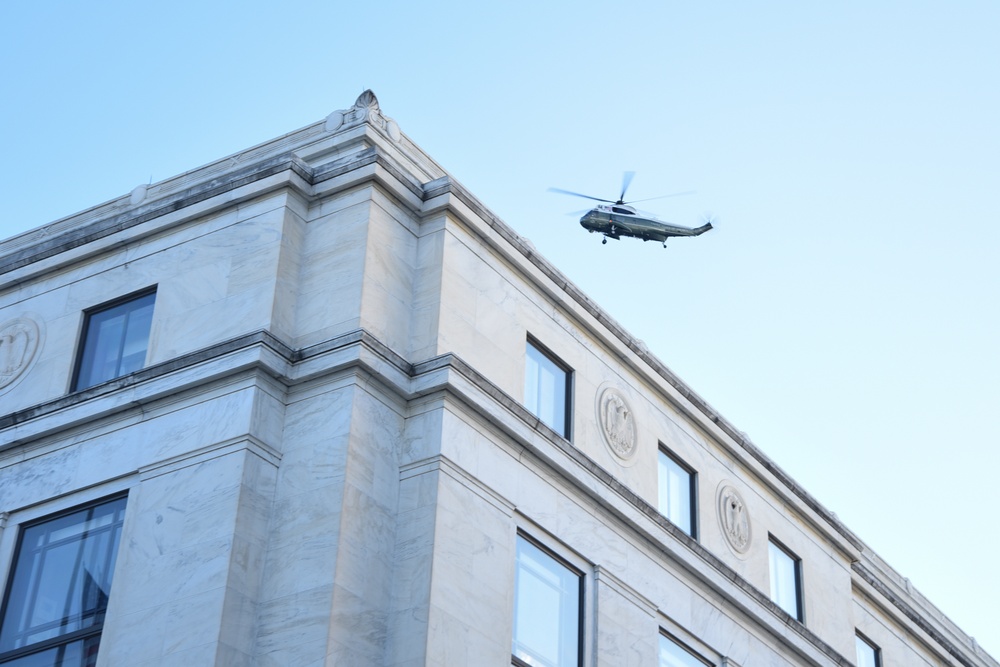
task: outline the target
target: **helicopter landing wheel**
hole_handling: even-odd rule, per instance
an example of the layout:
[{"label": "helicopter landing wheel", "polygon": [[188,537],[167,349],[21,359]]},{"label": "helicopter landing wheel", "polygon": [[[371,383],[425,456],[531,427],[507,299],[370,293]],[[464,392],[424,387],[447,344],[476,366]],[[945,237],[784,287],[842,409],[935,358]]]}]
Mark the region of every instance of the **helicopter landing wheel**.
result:
[{"label": "helicopter landing wheel", "polygon": [[607,244],[607,238],[603,238],[605,239],[602,239],[602,244]]}]

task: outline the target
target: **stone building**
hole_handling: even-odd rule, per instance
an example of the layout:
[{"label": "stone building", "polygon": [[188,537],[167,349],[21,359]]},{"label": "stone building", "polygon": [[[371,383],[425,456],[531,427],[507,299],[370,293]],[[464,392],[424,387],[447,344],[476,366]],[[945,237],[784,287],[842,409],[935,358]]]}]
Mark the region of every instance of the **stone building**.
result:
[{"label": "stone building", "polygon": [[739,666],[816,665],[995,667],[999,665],[737,430],[406,137],[367,91],[352,107],[298,131],[1,243],[0,258],[0,665],[128,666],[507,665]]}]

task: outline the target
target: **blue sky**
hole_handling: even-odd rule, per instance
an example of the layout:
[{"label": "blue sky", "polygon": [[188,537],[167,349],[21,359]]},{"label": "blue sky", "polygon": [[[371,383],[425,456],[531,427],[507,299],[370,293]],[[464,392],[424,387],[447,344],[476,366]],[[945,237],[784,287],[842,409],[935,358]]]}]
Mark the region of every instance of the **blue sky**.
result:
[{"label": "blue sky", "polygon": [[[992,2],[684,3],[513,2],[486,6],[458,2],[88,3],[36,1],[0,5],[0,197],[0,238],[26,231],[321,119],[371,87],[403,131],[599,303],[957,623],[998,658],[999,532],[989,519],[1000,455],[995,428],[1000,370],[998,306],[1000,225],[1000,40],[1000,4]],[[718,217],[714,232],[661,246],[624,240],[603,246],[568,215],[587,203],[545,191],[552,186],[613,198],[625,170],[637,171],[629,194],[638,199],[692,188],[697,194],[642,204],[666,220],[694,226],[706,212]]]}]

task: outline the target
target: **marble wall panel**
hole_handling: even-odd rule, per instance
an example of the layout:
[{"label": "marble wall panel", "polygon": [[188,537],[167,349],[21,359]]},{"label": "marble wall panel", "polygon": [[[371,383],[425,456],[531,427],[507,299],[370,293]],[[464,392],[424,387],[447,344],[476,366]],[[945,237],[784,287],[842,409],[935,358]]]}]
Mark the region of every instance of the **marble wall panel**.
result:
[{"label": "marble wall panel", "polygon": [[350,448],[345,465],[345,483],[337,551],[336,578],[330,627],[332,664],[351,664],[345,660],[368,657],[357,664],[376,664],[382,661],[388,632],[388,614],[391,597],[398,497],[399,469],[398,453],[402,430],[402,418],[393,408],[386,405],[376,396],[364,391],[355,391]]},{"label": "marble wall panel", "polygon": [[65,494],[77,489],[76,481],[80,464],[81,452],[78,447],[66,447],[39,455],[31,453],[9,452],[3,457],[0,472],[0,512],[10,512],[42,501],[48,498]]},{"label": "marble wall panel", "polygon": [[511,649],[509,638],[504,639],[502,629],[495,627],[472,627],[463,616],[457,616],[439,609],[433,609],[428,624],[430,640],[428,644],[426,664],[435,667],[449,667],[455,665],[504,665],[510,663]]},{"label": "marble wall panel", "polygon": [[412,320],[410,324],[411,338],[407,350],[411,361],[424,360],[435,356],[439,353],[438,344],[439,322],[441,308],[443,249],[446,234],[442,226],[443,220],[423,220],[421,227],[422,235],[418,237],[415,255],[415,272],[412,301]]},{"label": "marble wall panel", "polygon": [[306,232],[306,222],[290,208],[285,208],[277,262],[276,277],[270,331],[280,339],[290,343],[297,334],[295,327],[303,244]]},{"label": "marble wall panel", "polygon": [[409,225],[397,220],[382,206],[373,203],[370,209],[361,312],[362,326],[374,334],[391,348],[398,351],[406,351],[410,345],[411,310],[414,290],[417,240]]},{"label": "marble wall panel", "polygon": [[[509,480],[511,482],[524,472],[522,464],[517,458],[518,449],[499,446],[496,441],[497,435],[493,433],[481,423],[470,419],[468,413],[463,413],[461,408],[449,403],[447,408],[441,412],[440,452],[456,465],[474,478]],[[511,484],[495,490],[502,495],[514,492]]]},{"label": "marble wall panel", "polygon": [[399,453],[401,466],[420,461],[424,461],[440,453],[442,448],[442,435],[444,415],[444,410],[438,409],[442,403],[435,401],[434,405],[420,406],[411,404],[411,410],[417,412],[406,419]]},{"label": "marble wall panel", "polygon": [[281,496],[292,496],[315,489],[342,482],[351,424],[353,389],[346,388],[322,392],[305,398],[291,397],[287,407],[282,440],[282,459],[279,482]]},{"label": "marble wall panel", "polygon": [[[273,511],[273,520],[265,566],[266,575],[262,584],[261,599],[272,600],[310,591],[320,586],[331,587],[335,572],[340,521],[340,504],[343,494],[343,485],[332,485],[276,500]],[[325,603],[328,608],[330,602],[328,598]]]},{"label": "marble wall panel", "polygon": [[254,654],[257,667],[287,667],[291,665],[307,667],[320,667],[324,665],[328,642],[328,632],[332,594],[332,582],[276,598],[263,599],[258,606],[258,617],[257,634],[254,645]]},{"label": "marble wall panel", "polygon": [[438,503],[434,539],[433,579],[431,584],[427,652],[428,658],[441,660],[443,664],[502,664],[509,660],[513,602],[514,550],[516,530],[511,516],[453,475],[439,475]]},{"label": "marble wall panel", "polygon": [[400,488],[396,531],[393,550],[393,568],[386,643],[385,665],[395,667],[403,665],[424,664],[427,636],[435,529],[438,477],[437,469],[417,474],[409,474],[400,481]]},{"label": "marble wall panel", "polygon": [[634,598],[623,594],[618,588],[603,581],[598,576],[595,584],[596,592],[595,617],[596,651],[596,664],[611,667],[657,667],[658,663],[658,625],[652,609],[637,603]]},{"label": "marble wall panel", "polygon": [[[330,212],[309,219],[303,241],[295,328],[297,346],[307,346],[358,328],[360,321],[361,303],[370,201],[360,201],[344,208],[331,208]],[[331,204],[327,202],[319,206],[325,211]]]},{"label": "marble wall panel", "polygon": [[518,302],[521,297],[497,267],[484,262],[469,244],[467,237],[454,231],[453,226],[444,240],[443,269],[441,288],[441,303],[446,304],[469,304],[464,308],[444,307],[441,312],[439,352],[453,352],[471,364],[510,394],[519,398],[523,393],[523,364],[525,337],[523,323],[519,322]]},{"label": "marble wall panel", "polygon": [[135,655],[159,659],[154,664],[167,664],[196,656],[216,656],[220,640],[233,647],[247,644],[252,638],[264,543],[271,512],[267,498],[275,480],[273,466],[244,450],[145,478],[130,491],[128,509],[100,655],[107,664],[133,664]]},{"label": "marble wall panel", "polygon": [[272,447],[280,451],[285,423],[285,417],[286,395],[283,387],[271,385],[265,385],[254,393],[251,420],[250,434]]}]

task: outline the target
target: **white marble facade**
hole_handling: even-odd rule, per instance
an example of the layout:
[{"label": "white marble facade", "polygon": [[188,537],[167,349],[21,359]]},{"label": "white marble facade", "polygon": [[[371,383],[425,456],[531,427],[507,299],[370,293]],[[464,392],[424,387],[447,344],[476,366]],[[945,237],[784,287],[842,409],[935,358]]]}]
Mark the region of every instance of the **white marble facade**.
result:
[{"label": "white marble facade", "polygon": [[[853,665],[858,631],[882,649],[882,665],[997,667],[997,663],[646,350],[407,138],[368,92],[353,106],[301,130],[0,244],[0,576],[8,583],[22,525],[112,494],[128,492],[127,510],[96,664],[141,666],[510,665],[516,545],[519,534],[529,536],[583,574],[582,664],[656,667],[659,636],[667,633],[712,665]],[[156,299],[144,369],[76,392],[70,389],[85,310],[155,285]],[[573,371],[571,437],[563,439],[523,408],[526,340],[536,339]],[[662,445],[697,472],[697,539],[691,539],[657,512],[657,455]],[[802,558],[803,622],[791,618],[769,599],[768,535]],[[610,396],[619,416],[599,418]],[[719,505],[735,491],[741,507]]]}]

